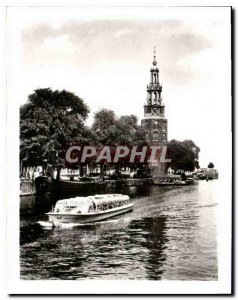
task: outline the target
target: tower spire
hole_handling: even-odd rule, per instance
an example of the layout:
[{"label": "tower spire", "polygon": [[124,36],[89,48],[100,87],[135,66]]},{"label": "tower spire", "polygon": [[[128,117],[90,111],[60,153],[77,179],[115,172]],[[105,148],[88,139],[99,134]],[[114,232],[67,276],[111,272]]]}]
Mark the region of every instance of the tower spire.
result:
[{"label": "tower spire", "polygon": [[155,66],[157,65],[156,56],[156,46],[154,46],[154,52],[153,50],[154,55],[154,59],[152,64]]},{"label": "tower spire", "polygon": [[154,60],[156,60],[156,46],[154,46]]}]

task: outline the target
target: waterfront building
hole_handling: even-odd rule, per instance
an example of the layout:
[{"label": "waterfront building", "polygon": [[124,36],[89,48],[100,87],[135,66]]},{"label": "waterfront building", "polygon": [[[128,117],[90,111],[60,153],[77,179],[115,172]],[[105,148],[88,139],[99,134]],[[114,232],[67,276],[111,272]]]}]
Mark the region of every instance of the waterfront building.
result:
[{"label": "waterfront building", "polygon": [[218,179],[218,170],[213,168],[200,168],[198,169],[194,172],[192,173],[199,178],[203,178],[203,179],[208,177],[210,179]]},{"label": "waterfront building", "polygon": [[[141,122],[141,126],[146,132],[146,138],[150,146],[163,146],[167,145],[167,120],[165,117],[165,107],[162,96],[162,86],[159,79],[159,68],[157,65],[156,52],[154,48],[154,57],[150,71],[150,82],[147,86],[147,94],[146,103],[144,106],[144,117]],[[152,171],[153,177],[166,174],[166,163],[159,163],[159,160],[157,159],[149,165]]]}]

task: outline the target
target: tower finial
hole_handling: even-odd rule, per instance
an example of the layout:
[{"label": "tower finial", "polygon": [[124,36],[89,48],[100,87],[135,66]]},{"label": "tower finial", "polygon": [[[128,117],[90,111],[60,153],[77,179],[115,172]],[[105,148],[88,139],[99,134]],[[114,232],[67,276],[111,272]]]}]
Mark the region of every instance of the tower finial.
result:
[{"label": "tower finial", "polygon": [[156,46],[154,46],[154,60],[156,60]]},{"label": "tower finial", "polygon": [[154,51],[154,56],[153,65],[156,66],[157,65],[156,56],[156,46],[154,46],[154,50],[153,53]]}]

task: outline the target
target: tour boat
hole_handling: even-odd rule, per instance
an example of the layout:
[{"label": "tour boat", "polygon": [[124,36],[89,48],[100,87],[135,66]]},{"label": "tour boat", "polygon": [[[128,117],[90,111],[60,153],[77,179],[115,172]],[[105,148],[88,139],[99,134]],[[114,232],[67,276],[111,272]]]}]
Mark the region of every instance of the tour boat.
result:
[{"label": "tour boat", "polygon": [[129,211],[133,208],[134,204],[130,200],[129,196],[120,194],[103,194],[101,195],[97,195],[85,197],[77,197],[69,199],[59,200],[51,212],[47,213],[49,220],[54,226],[64,223],[75,223],[77,224],[94,222],[103,220]]}]

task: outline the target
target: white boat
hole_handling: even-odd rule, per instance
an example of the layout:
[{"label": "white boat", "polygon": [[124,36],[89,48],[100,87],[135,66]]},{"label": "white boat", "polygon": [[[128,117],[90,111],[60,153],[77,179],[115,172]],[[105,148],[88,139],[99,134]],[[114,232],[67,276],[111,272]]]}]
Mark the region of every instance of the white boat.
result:
[{"label": "white boat", "polygon": [[102,194],[104,195],[99,195],[84,197],[77,197],[58,201],[52,211],[53,212],[45,213],[49,216],[49,221],[54,225],[52,226],[57,226],[63,223],[71,223],[78,224],[94,222],[106,219],[129,211],[133,208],[134,204],[130,200],[129,196],[120,194]]}]

